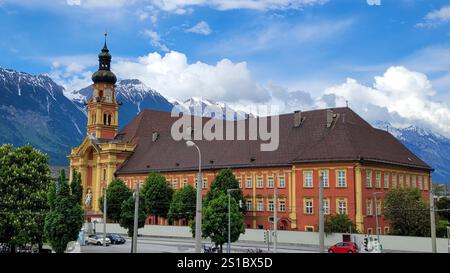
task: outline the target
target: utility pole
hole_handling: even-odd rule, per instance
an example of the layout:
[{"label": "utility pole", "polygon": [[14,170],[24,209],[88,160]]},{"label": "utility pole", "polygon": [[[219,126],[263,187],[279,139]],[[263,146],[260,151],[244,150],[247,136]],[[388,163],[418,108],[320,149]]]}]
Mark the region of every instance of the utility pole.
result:
[{"label": "utility pole", "polygon": [[277,184],[275,184],[274,187],[274,218],[273,223],[274,235],[273,233],[274,239],[273,252],[276,253],[277,253],[277,233],[278,213],[277,193]]},{"label": "utility pole", "polygon": [[377,194],[380,192],[375,192],[373,193],[374,197],[375,207],[375,212],[376,228],[376,232],[377,236],[378,244],[380,244],[380,239],[378,219],[378,207]]},{"label": "utility pole", "polygon": [[324,219],[323,200],[323,174],[320,175],[319,188],[319,253],[324,253]]},{"label": "utility pole", "polygon": [[192,141],[189,140],[185,142],[188,147],[194,147],[197,149],[198,153],[199,160],[198,163],[198,171],[197,186],[196,207],[196,211],[195,234],[195,252],[197,253],[201,253],[202,223],[202,185],[203,183],[201,169],[201,152],[198,146]]},{"label": "utility pole", "polygon": [[104,206],[103,211],[103,223],[104,221],[103,230],[103,246],[106,247],[106,226],[107,214],[106,216],[107,210],[107,202],[106,191],[107,187],[105,182],[104,190],[103,201],[104,199],[103,206]]},{"label": "utility pole", "polygon": [[132,253],[137,253],[137,241],[138,225],[138,221],[139,201],[139,192],[140,194],[139,187],[139,182],[136,182],[135,185],[135,204],[134,217],[134,221],[132,247]]},{"label": "utility pole", "polygon": [[431,231],[432,248],[432,252],[435,253],[437,252],[436,239],[436,228],[435,217],[434,198],[434,192],[432,187],[430,187],[430,205]]}]

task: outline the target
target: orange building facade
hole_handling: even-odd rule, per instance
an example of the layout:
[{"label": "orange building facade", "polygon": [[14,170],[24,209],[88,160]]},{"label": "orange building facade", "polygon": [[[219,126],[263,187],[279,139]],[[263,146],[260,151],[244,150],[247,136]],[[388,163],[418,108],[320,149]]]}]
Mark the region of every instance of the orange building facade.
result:
[{"label": "orange building facade", "polygon": [[[264,153],[258,150],[259,146],[250,141],[197,141],[198,145],[204,154],[202,187],[204,196],[218,173],[223,167],[232,169],[245,196],[247,212],[244,219],[247,228],[262,229],[272,228],[269,218],[276,208],[278,212],[278,228],[283,230],[318,231],[319,176],[323,176],[324,190],[324,215],[347,214],[356,225],[359,232],[375,234],[375,215],[378,215],[380,234],[389,234],[389,223],[383,219],[383,196],[388,190],[398,188],[418,188],[427,200],[431,184],[431,168],[407,149],[389,133],[373,128],[349,108],[337,108],[280,115],[280,146],[277,151]],[[74,171],[81,173],[84,192],[85,208],[88,218],[101,216],[98,201],[108,184],[116,177],[120,178],[132,189],[136,183],[143,183],[150,171],[157,171],[164,175],[174,191],[190,184],[195,187],[198,168],[196,154],[183,143],[173,140],[170,134],[170,127],[175,120],[167,113],[145,110],[119,132],[118,111],[115,90],[116,77],[110,70],[111,55],[105,44],[99,56],[99,70],[93,74],[93,94],[87,104],[88,114],[87,136],[79,147],[74,148],[69,156],[70,162],[70,179]],[[151,216],[149,224],[169,224],[167,219],[159,219],[157,223]],[[277,190],[277,204],[273,203],[275,186]],[[187,225],[183,221],[170,224]],[[378,207],[375,203],[374,192],[378,200]]]}]

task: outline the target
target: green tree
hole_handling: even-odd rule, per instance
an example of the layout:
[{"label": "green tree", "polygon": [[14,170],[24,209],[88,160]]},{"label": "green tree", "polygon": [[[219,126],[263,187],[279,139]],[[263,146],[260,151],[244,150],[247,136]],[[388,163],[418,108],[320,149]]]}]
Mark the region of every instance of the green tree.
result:
[{"label": "green tree", "polygon": [[142,193],[144,201],[146,211],[148,215],[153,215],[157,217],[166,217],[172,200],[173,194],[173,190],[170,186],[165,177],[158,173],[152,171],[146,179],[145,183],[142,189]]},{"label": "green tree", "polygon": [[337,233],[347,233],[351,231],[353,233],[357,233],[357,229],[356,226],[350,218],[345,214],[335,214],[337,215],[327,216],[325,217],[324,226],[324,230],[326,234]]},{"label": "green tree", "polygon": [[66,179],[64,170],[61,170],[57,185],[56,187],[50,187],[49,191],[57,190],[55,194],[48,192],[49,199],[48,201],[51,208],[45,220],[45,225],[44,229],[46,237],[53,250],[58,253],[63,253],[66,249],[68,243],[77,239],[79,232],[84,220],[83,217],[83,211],[80,203],[72,193]]},{"label": "green tree", "polygon": [[23,246],[27,244],[38,245],[42,248],[43,236],[42,231],[44,227],[45,216],[48,210],[47,197],[47,191],[51,182],[50,170],[48,164],[48,156],[28,145],[18,148],[11,145],[2,145],[0,148],[0,242],[7,244],[11,247],[11,251],[15,252],[16,246]]},{"label": "green tree", "polygon": [[[121,217],[119,223],[121,227],[127,229],[128,236],[132,237],[134,232],[134,220],[135,204],[135,200],[133,196],[130,196],[127,200],[123,201],[121,208]],[[138,220],[138,228],[144,227],[145,223],[146,215],[144,207],[144,202],[142,193],[139,197]]]},{"label": "green tree", "polygon": [[70,185],[71,191],[74,198],[81,206],[82,204],[82,199],[83,191],[81,179],[81,174],[75,171],[74,171],[71,184]]},{"label": "green tree", "polygon": [[[212,183],[210,188],[206,196],[205,201],[205,206],[212,200],[216,198],[222,194],[227,194],[227,189],[239,189],[239,183],[233,173],[231,169],[227,168],[228,169],[222,169],[217,175]],[[246,207],[242,204],[245,204],[245,198],[241,190],[237,191],[232,191],[231,194],[232,198],[238,202],[241,201],[242,207],[239,209],[244,212]]]},{"label": "green tree", "polygon": [[[107,202],[106,201],[107,207],[107,218],[111,220],[116,223],[120,221],[121,217],[121,208],[124,201],[129,199],[132,194],[131,190],[129,189],[121,179],[114,179],[108,186],[106,190]],[[102,212],[103,210],[103,195],[99,199],[99,207]]]},{"label": "green tree", "polygon": [[417,236],[430,236],[430,216],[428,204],[423,199],[418,189],[405,189],[407,190],[399,189],[392,189],[385,194],[384,201],[384,210],[383,215],[390,223],[391,229],[390,233],[394,235]]},{"label": "green tree", "polygon": [[175,192],[173,196],[172,202],[171,202],[168,214],[168,218],[174,220],[185,219],[188,221],[193,220],[196,210],[196,189],[190,185],[182,188]]},{"label": "green tree", "polygon": [[438,214],[441,219],[446,219],[449,223],[450,221],[450,198],[446,197],[442,197],[444,198],[440,198],[436,203],[436,207],[439,211],[438,210]]},{"label": "green tree", "polygon": [[[221,193],[213,199],[208,202],[207,206],[203,208],[202,235],[205,238],[209,237],[214,244],[220,247],[220,252],[222,252],[223,246],[228,240],[228,195]],[[243,219],[243,212],[240,211],[238,204],[232,197],[231,199],[230,205],[231,233],[231,242],[234,242],[238,240],[240,235],[245,232],[245,227]],[[194,220],[191,227],[193,235],[195,237],[195,223]]]}]

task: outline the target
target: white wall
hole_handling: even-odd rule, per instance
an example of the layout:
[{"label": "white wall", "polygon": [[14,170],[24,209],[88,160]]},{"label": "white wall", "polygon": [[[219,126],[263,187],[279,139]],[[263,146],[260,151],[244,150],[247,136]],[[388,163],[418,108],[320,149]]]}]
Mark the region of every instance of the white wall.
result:
[{"label": "white wall", "polygon": [[[431,252],[431,238],[426,237],[393,236],[387,235],[380,235],[380,240],[384,249],[388,250],[401,251],[426,252]],[[147,236],[170,237],[192,238],[190,227],[180,226],[147,225],[143,228],[139,229],[138,233]],[[317,232],[287,231],[278,231],[278,243],[317,245],[319,236]],[[263,242],[264,238],[264,230],[254,229],[246,229],[246,232],[240,236],[240,241],[250,241]],[[325,236],[325,245],[329,246],[342,241],[342,234],[333,234]],[[448,253],[447,239],[443,238],[437,238],[437,252]],[[122,228],[117,224],[107,224],[107,233],[114,233],[127,234],[126,230]],[[355,234],[357,241],[362,243],[364,236],[362,234]],[[97,223],[97,231],[103,231],[103,225]]]}]

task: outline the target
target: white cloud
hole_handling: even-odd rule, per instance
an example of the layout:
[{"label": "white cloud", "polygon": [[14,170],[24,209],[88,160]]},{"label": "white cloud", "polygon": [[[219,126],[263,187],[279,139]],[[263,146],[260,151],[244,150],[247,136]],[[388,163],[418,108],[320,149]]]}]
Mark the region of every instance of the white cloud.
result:
[{"label": "white cloud", "polygon": [[189,32],[204,35],[209,35],[212,31],[208,23],[204,21],[201,21],[194,26],[186,30],[186,32]]},{"label": "white cloud", "polygon": [[374,5],[378,6],[381,5],[381,0],[366,0],[368,5],[372,6]]},{"label": "white cloud", "polygon": [[159,34],[156,32],[152,30],[146,29],[148,30],[144,30],[143,35],[148,38],[150,39],[150,41],[151,45],[162,50],[163,51],[167,52],[169,51],[168,47],[164,44]]},{"label": "white cloud", "polygon": [[426,15],[423,22],[416,24],[417,27],[431,27],[436,26],[440,24],[445,23],[450,21],[450,5],[446,5],[448,6],[444,6],[437,10],[432,11],[427,14]]},{"label": "white cloud", "polygon": [[208,97],[209,99],[226,102],[244,100],[259,102],[269,100],[270,98],[268,91],[259,85],[253,80],[245,62],[238,63],[234,63],[227,59],[222,60],[213,65],[200,62],[189,64],[186,55],[175,51],[171,51],[163,56],[156,52],[131,60],[122,59],[115,63],[113,69],[120,78],[136,78],[141,80],[146,84],[157,90],[167,97],[184,100],[195,96],[200,97]]},{"label": "white cloud", "polygon": [[208,6],[215,9],[220,10],[248,9],[259,10],[273,10],[294,9],[298,9],[307,6],[326,3],[329,0],[230,0],[226,1],[220,0],[151,0],[151,3],[162,10],[179,14],[189,12],[189,8],[196,6]]},{"label": "white cloud", "polygon": [[394,66],[387,69],[383,76],[377,76],[372,87],[361,84],[354,79],[348,78],[345,83],[327,88],[325,94],[336,96],[335,102],[337,106],[345,106],[345,100],[349,101],[351,107],[367,119],[371,120],[380,119],[380,116],[390,117],[392,122],[396,122],[416,124],[432,129],[450,137],[450,107],[444,103],[435,101],[433,97],[435,93],[431,84],[426,75],[418,72],[411,71],[404,67],[400,66]]},{"label": "white cloud", "polygon": [[129,5],[135,2],[134,0],[66,0],[67,5],[72,6],[78,6],[88,8],[120,8],[126,5]]}]

